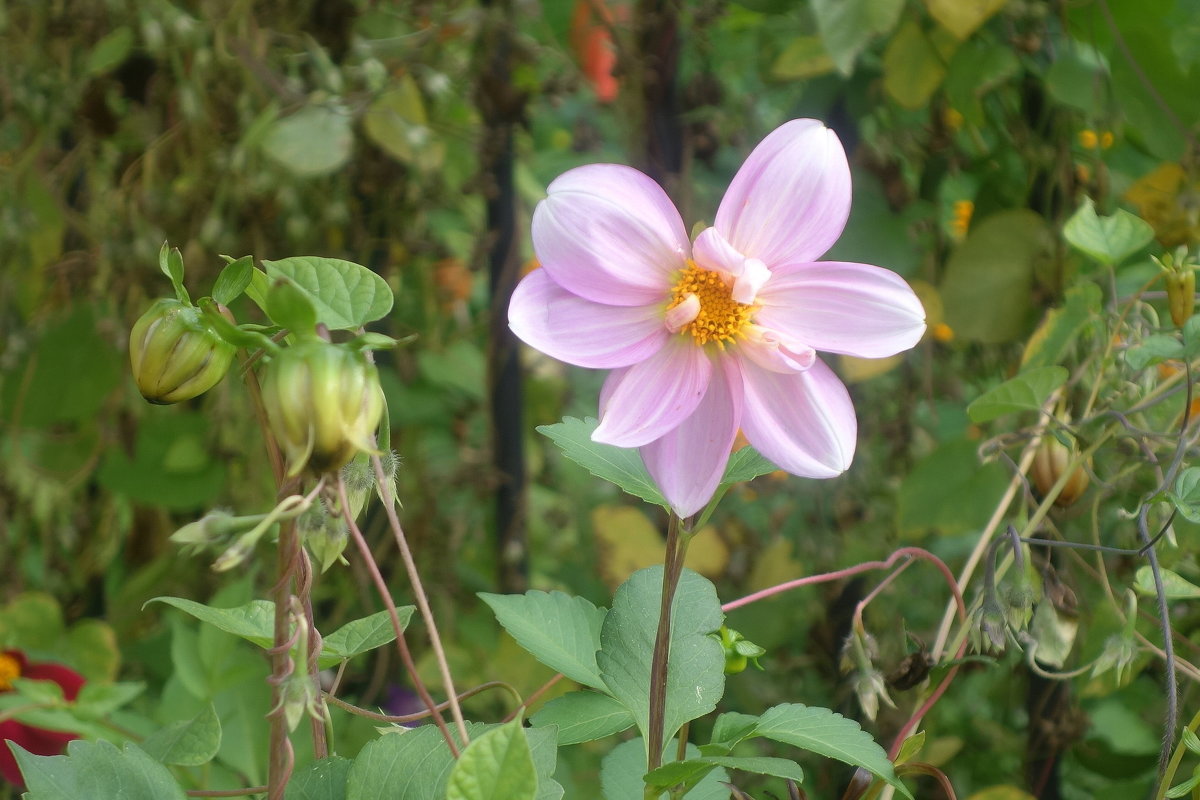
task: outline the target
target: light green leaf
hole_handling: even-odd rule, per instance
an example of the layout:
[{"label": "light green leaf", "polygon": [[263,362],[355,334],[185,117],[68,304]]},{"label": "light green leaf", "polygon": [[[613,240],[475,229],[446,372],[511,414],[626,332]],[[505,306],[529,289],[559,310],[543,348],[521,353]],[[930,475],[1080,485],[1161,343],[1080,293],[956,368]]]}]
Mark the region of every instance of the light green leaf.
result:
[{"label": "light green leaf", "polygon": [[1125,352],[1125,362],[1133,371],[1139,371],[1149,366],[1161,363],[1168,360],[1180,359],[1184,357],[1184,345],[1177,337],[1166,335],[1154,335],[1147,338],[1140,343]]},{"label": "light green leaf", "polygon": [[472,741],[455,765],[448,779],[446,800],[536,800],[538,782],[522,720],[518,717]]},{"label": "light green leaf", "polygon": [[[724,655],[720,643],[709,635],[719,629],[724,617],[713,584],[697,573],[684,568],[673,603],[663,741],[670,740],[683,724],[713,711],[724,690]],[[636,571],[617,591],[601,632],[602,647],[596,658],[605,685],[610,693],[630,710],[644,738],[649,728],[649,688],[652,657],[662,594],[663,567],[657,566]]]},{"label": "light green leaf", "polygon": [[313,303],[308,294],[289,281],[279,280],[269,289],[267,295],[267,313],[273,322],[283,328],[287,328],[299,337],[314,337],[317,321],[317,314]]},{"label": "light green leaf", "polygon": [[[604,758],[601,764],[600,782],[604,800],[631,800],[644,798],[645,744],[640,738],[623,742],[611,750]],[[688,800],[728,800],[730,793],[728,787],[722,784],[730,779],[723,768],[718,767],[703,777],[698,784],[689,790],[684,796]],[[670,742],[666,749],[665,762],[671,764],[677,752],[677,742]],[[688,743],[686,747],[685,758],[694,760],[701,754],[695,745]],[[668,796],[664,790],[658,800],[662,800]]]},{"label": "light green leaf", "polygon": [[665,790],[679,783],[693,784],[717,767],[787,779],[799,783],[803,783],[803,770],[799,765],[786,759],[770,757],[740,757],[706,756],[667,764],[645,775],[643,780]]},{"label": "light green leaf", "polygon": [[227,264],[222,270],[214,284],[212,298],[222,305],[228,305],[244,292],[251,282],[254,271],[252,256],[244,256]]},{"label": "light green leaf", "polygon": [[563,746],[591,741],[619,733],[633,726],[634,720],[630,713],[620,702],[605,694],[586,691],[576,691],[552,699],[530,718],[531,725],[535,727],[557,726],[558,744]]},{"label": "light green leaf", "polygon": [[38,756],[30,754],[14,743],[9,743],[29,788],[24,797],[28,800],[79,800],[83,798],[119,798],[123,800],[186,800],[186,795],[167,769],[133,744],[127,742],[120,751],[110,742],[77,740],[70,743],[65,756]]},{"label": "light green leaf", "polygon": [[1008,0],[925,0],[929,13],[946,29],[959,39],[965,39],[1005,5]]},{"label": "light green leaf", "polygon": [[367,109],[363,121],[367,137],[389,155],[401,163],[424,169],[438,169],[444,157],[445,145],[429,128],[424,102],[416,82],[411,75],[403,75],[395,81],[392,88],[378,96]]},{"label": "light green leaf", "polygon": [[141,744],[146,753],[161,763],[184,766],[198,766],[209,762],[215,757],[220,747],[221,737],[221,724],[214,707],[210,701],[193,719],[177,721],[147,737]]},{"label": "light green leaf", "polygon": [[865,769],[894,787],[906,797],[912,798],[911,794],[895,775],[895,771],[884,750],[857,723],[827,709],[794,704],[783,704],[769,709],[761,715],[754,731],[754,736],[764,737]]},{"label": "light green leaf", "polygon": [[752,447],[746,446],[733,453],[730,458],[721,481],[722,486],[730,485],[751,480],[756,477],[776,471],[780,469],[764,457]]},{"label": "light green leaf", "polygon": [[[1160,568],[1164,589],[1164,593],[1167,599],[1193,599],[1200,598],[1200,587],[1192,583],[1175,572],[1164,568]],[[1157,596],[1154,579],[1153,572],[1149,565],[1145,565],[1138,568],[1135,573],[1134,588],[1137,593],[1147,596]]]},{"label": "light green leaf", "polygon": [[1078,631],[1079,619],[1060,612],[1049,602],[1040,602],[1036,607],[1030,627],[1030,634],[1036,643],[1035,657],[1037,662],[1055,669],[1062,669],[1071,651]]},{"label": "light green leaf", "polygon": [[1193,522],[1200,522],[1200,467],[1188,467],[1181,472],[1176,480],[1174,489],[1167,495],[1181,515]]},{"label": "light green leaf", "polygon": [[573,597],[557,591],[549,593],[532,590],[522,595],[505,595],[479,592],[479,597],[492,608],[499,622],[519,644],[541,662],[576,682],[598,689],[605,689],[596,664],[596,652],[600,649],[601,629],[607,612],[581,597]]},{"label": "light green leaf", "polygon": [[1084,202],[1064,226],[1063,235],[1071,245],[1103,265],[1118,265],[1131,255],[1149,244],[1154,239],[1154,230],[1146,221],[1122,209],[1107,217],[1097,216],[1092,198],[1085,198]]},{"label": "light green leaf", "polygon": [[131,52],[134,42],[134,33],[128,26],[121,26],[106,35],[94,46],[87,59],[86,71],[88,75],[93,76],[100,75],[108,72],[125,61]]},{"label": "light green leaf", "polygon": [[74,713],[81,718],[105,719],[115,711],[124,706],[143,693],[146,685],[141,682],[102,683],[86,683],[81,689],[74,702]]},{"label": "light green leaf", "polygon": [[1049,249],[1051,239],[1045,221],[1032,211],[1022,209],[997,213],[987,217],[972,228],[964,242],[951,254],[940,289],[945,310],[945,320],[957,337],[969,341],[991,344],[1005,343],[1023,337],[1029,327],[1032,309],[1030,297],[1036,263]]},{"label": "light green leaf", "polygon": [[874,37],[887,34],[895,27],[905,0],[813,0],[812,8],[823,43],[839,72],[847,76],[852,74],[855,62],[860,52]]},{"label": "light green leaf", "polygon": [[264,153],[293,174],[304,177],[323,175],[336,171],[349,160],[353,146],[353,135],[349,111],[340,107],[309,106],[288,117],[274,122],[267,131],[261,145]]},{"label": "light green leaf", "polygon": [[385,316],[393,306],[393,295],[387,284],[380,276],[363,266],[345,260],[307,256],[261,262],[270,278],[286,278],[307,294],[317,312],[318,321],[335,330],[357,328]]},{"label": "light green leaf", "polygon": [[[358,655],[394,641],[396,636],[389,613],[385,610],[347,623],[324,638],[320,659],[320,667],[324,669]],[[415,606],[407,605],[395,608],[402,629],[406,628],[411,617],[415,610]]]},{"label": "light green leaf", "polygon": [[917,109],[926,105],[945,77],[947,70],[947,63],[957,46],[955,38],[939,28],[927,34],[916,21],[909,20],[892,37],[883,55],[884,89],[902,108]]},{"label": "light green leaf", "polygon": [[285,800],[346,800],[346,789],[347,779],[352,763],[349,759],[336,756],[314,762],[297,771],[289,782],[285,795]]},{"label": "light green leaf", "polygon": [[835,66],[821,38],[817,36],[800,36],[791,40],[778,55],[771,68],[770,75],[777,80],[801,80],[833,72]]},{"label": "light green leaf", "polygon": [[1022,357],[1021,370],[1060,364],[1081,331],[1095,316],[1100,309],[1101,291],[1095,283],[1086,282],[1072,287],[1067,292],[1063,306],[1050,311],[1026,344]]},{"label": "light green leaf", "polygon": [[968,414],[974,423],[983,423],[1011,413],[1039,409],[1054,390],[1063,385],[1069,374],[1066,368],[1059,366],[1048,366],[1029,369],[983,394],[968,406]]},{"label": "light green leaf", "polygon": [[566,416],[562,422],[552,425],[539,426],[536,430],[551,439],[562,451],[564,456],[582,466],[594,475],[615,484],[624,491],[649,502],[664,507],[668,505],[647,471],[637,450],[593,442],[590,437],[598,424],[597,419],[589,417],[582,420]]}]

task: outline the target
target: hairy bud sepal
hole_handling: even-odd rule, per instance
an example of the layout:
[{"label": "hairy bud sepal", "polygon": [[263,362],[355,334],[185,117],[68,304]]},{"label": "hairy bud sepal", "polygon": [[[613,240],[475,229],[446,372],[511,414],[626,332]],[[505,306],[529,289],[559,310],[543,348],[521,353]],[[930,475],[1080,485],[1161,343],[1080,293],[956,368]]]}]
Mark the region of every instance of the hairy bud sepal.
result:
[{"label": "hairy bud sepal", "polygon": [[130,358],[133,373],[140,392],[147,401],[158,404],[171,404],[195,397],[214,387],[227,372],[236,350],[234,346],[221,338],[199,309],[175,299],[164,298],[159,300],[135,323],[130,336]]}]

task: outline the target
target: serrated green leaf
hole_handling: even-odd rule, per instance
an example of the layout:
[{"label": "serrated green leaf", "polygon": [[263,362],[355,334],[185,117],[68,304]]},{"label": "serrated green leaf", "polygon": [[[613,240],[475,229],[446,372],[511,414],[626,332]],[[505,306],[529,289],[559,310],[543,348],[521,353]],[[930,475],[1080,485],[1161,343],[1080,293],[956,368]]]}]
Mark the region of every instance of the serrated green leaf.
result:
[{"label": "serrated green leaf", "polygon": [[75,740],[70,743],[65,756],[37,756],[29,753],[15,744],[10,745],[29,788],[24,797],[28,800],[79,800],[83,798],[119,798],[123,800],[186,800],[186,795],[167,769],[133,744],[127,742],[120,751],[110,742]]},{"label": "serrated green leaf", "polygon": [[1066,368],[1059,366],[1048,366],[1029,369],[990,390],[968,405],[968,414],[974,423],[983,423],[1011,413],[1039,409],[1054,390],[1063,385],[1069,374]]},{"label": "serrated green leaf", "polygon": [[142,743],[143,750],[161,763],[184,766],[199,766],[212,760],[219,750],[221,739],[221,724],[214,707],[210,701],[193,719],[177,721],[147,737]]},{"label": "serrated green leaf", "polygon": [[[1193,599],[1200,598],[1200,586],[1195,585],[1172,570],[1160,568],[1164,591],[1166,599]],[[1134,586],[1135,591],[1146,596],[1157,596],[1153,573],[1150,565],[1145,565],[1138,568],[1135,573]]]},{"label": "serrated green leaf", "polygon": [[586,691],[576,691],[552,699],[530,718],[531,725],[535,727],[557,726],[558,744],[563,746],[591,741],[619,733],[633,726],[634,720],[631,714],[620,702],[605,694]]},{"label": "serrated green leaf", "polygon": [[492,608],[499,622],[519,644],[541,662],[576,682],[601,690],[605,688],[596,663],[596,652],[600,649],[601,629],[607,612],[581,597],[570,596],[558,591],[548,593],[532,590],[522,595],[504,595],[479,592],[479,597]]},{"label": "serrated green leaf", "polygon": [[751,480],[762,475],[777,471],[778,467],[764,457],[752,447],[748,446],[740,449],[733,453],[730,458],[721,481],[722,486],[730,485]]},{"label": "serrated green leaf", "polygon": [[520,717],[518,717],[472,741],[456,763],[448,779],[446,800],[535,800],[539,788],[530,749]]},{"label": "serrated green leaf", "polygon": [[346,782],[353,761],[339,756],[334,756],[314,762],[297,771],[288,783],[284,800],[346,800]]},{"label": "serrated green leaf", "polygon": [[667,764],[645,775],[643,780],[656,786],[666,789],[679,783],[689,784],[695,782],[712,770],[718,767],[781,778],[799,783],[803,783],[803,770],[799,765],[786,759],[771,757],[754,757],[705,756],[700,758]]},{"label": "serrated green leaf", "polygon": [[1132,370],[1139,371],[1149,366],[1169,360],[1182,359],[1184,350],[1182,342],[1174,336],[1162,335],[1155,335],[1147,338],[1138,345],[1131,348],[1125,352],[1125,362]]},{"label": "serrated green leaf", "polygon": [[911,792],[898,779],[885,751],[857,723],[827,709],[794,704],[783,704],[769,709],[759,717],[753,735],[767,738],[865,769],[894,787],[906,797],[912,798]]},{"label": "serrated green leaf", "polygon": [[223,305],[228,305],[245,291],[251,282],[254,270],[252,256],[244,256],[229,263],[224,267],[216,280],[211,294],[214,300]]},{"label": "serrated green leaf", "polygon": [[363,266],[349,261],[311,256],[304,256],[271,261],[261,261],[266,272],[272,279],[285,278],[307,294],[317,313],[317,319],[332,330],[355,329],[385,316],[393,306],[393,295],[387,284],[380,276]]},{"label": "serrated green leaf", "polygon": [[[360,654],[364,653],[394,641],[396,636],[388,611],[382,611],[347,623],[324,638],[320,659],[320,667],[324,669]],[[415,605],[398,606],[396,610],[402,629],[406,627],[415,609]]]},{"label": "serrated green leaf", "polygon": [[536,430],[551,439],[562,451],[564,456],[585,468],[595,476],[611,482],[626,492],[656,505],[667,507],[667,502],[648,473],[637,450],[593,442],[590,437],[598,424],[597,419],[589,417],[582,420],[566,416],[559,424],[538,426]]},{"label": "serrated green leaf", "polygon": [[[719,629],[724,617],[713,584],[696,573],[684,568],[673,603],[663,740],[670,740],[684,723],[711,712],[724,692],[724,654],[721,645],[711,634]],[[649,688],[652,657],[662,595],[663,567],[657,566],[636,571],[617,591],[601,632],[601,649],[596,657],[601,676],[610,694],[622,702],[631,713],[644,737],[649,728]]]},{"label": "serrated green leaf", "polygon": [[[639,738],[623,742],[611,750],[604,758],[601,764],[600,782],[604,800],[630,800],[644,797],[645,784],[642,777],[645,771],[645,743]],[[685,800],[728,800],[730,795],[728,787],[724,783],[730,778],[723,768],[718,767],[705,776],[684,795]],[[664,760],[668,764],[672,763],[677,752],[677,742],[669,742]],[[685,759],[696,759],[699,755],[699,749],[689,742],[686,746]],[[660,794],[658,800],[668,797],[665,791]]]},{"label": "serrated green leaf", "polygon": [[1131,255],[1149,244],[1154,239],[1154,230],[1147,222],[1120,208],[1112,216],[1102,217],[1096,214],[1094,203],[1089,197],[1063,226],[1063,234],[1069,244],[1104,265],[1118,265]]}]

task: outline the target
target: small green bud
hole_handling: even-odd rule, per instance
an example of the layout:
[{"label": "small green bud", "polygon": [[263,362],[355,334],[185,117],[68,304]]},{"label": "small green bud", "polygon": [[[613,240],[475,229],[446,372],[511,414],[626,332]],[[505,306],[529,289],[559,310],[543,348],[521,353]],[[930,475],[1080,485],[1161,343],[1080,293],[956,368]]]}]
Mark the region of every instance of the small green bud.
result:
[{"label": "small green bud", "polygon": [[1176,326],[1182,327],[1193,314],[1195,303],[1196,280],[1194,271],[1188,267],[1180,271],[1172,271],[1167,274],[1166,280],[1169,310],[1173,321]]},{"label": "small green bud", "polygon": [[152,403],[169,404],[196,397],[216,385],[224,376],[237,349],[220,337],[197,308],[174,299],[159,299],[135,324],[130,335],[130,356],[133,373],[141,394]]},{"label": "small green bud", "polygon": [[372,439],[382,413],[383,399],[376,369],[362,353],[318,339],[310,339],[281,351],[265,368],[262,395],[271,429],[287,460],[289,477],[307,467],[313,474],[323,474],[340,469],[358,452],[375,452]]},{"label": "small green bud", "polygon": [[725,657],[724,674],[729,675],[742,673],[751,662],[759,670],[763,669],[757,660],[767,653],[765,649],[749,641],[739,632],[723,625],[715,636],[719,638]]}]

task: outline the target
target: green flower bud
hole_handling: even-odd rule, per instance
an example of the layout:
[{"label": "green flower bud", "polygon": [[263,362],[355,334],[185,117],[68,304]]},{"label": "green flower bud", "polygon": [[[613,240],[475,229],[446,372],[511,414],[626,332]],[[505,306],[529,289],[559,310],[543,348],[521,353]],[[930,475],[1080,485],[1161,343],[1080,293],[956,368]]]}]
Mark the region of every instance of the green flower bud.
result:
[{"label": "green flower bud", "polygon": [[159,299],[135,324],[130,335],[130,356],[133,373],[141,394],[152,403],[169,404],[196,397],[216,385],[224,376],[233,358],[236,348],[221,338],[205,319],[199,309],[174,299]]},{"label": "green flower bud", "polygon": [[1196,278],[1193,270],[1185,267],[1181,270],[1169,272],[1166,277],[1166,283],[1169,309],[1172,319],[1176,326],[1182,327],[1193,314],[1195,303]]},{"label": "green flower bud", "polygon": [[271,429],[287,460],[289,477],[295,475],[306,467],[316,475],[341,469],[358,451],[375,452],[372,437],[381,418],[383,399],[376,369],[362,353],[318,339],[310,339],[284,350],[266,366],[262,386],[262,396]]},{"label": "green flower bud", "polygon": [[751,662],[759,670],[763,669],[757,660],[766,653],[765,649],[745,639],[741,633],[726,626],[722,625],[718,633],[713,635],[720,641],[725,657],[724,674],[731,675],[742,673]]}]

